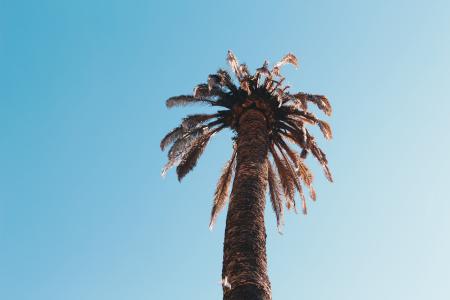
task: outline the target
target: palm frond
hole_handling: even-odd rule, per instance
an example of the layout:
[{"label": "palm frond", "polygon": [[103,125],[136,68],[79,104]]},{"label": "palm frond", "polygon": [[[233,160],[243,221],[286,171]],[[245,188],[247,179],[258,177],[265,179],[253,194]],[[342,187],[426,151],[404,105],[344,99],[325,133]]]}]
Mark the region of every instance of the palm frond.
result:
[{"label": "palm frond", "polygon": [[249,87],[249,82],[246,80],[242,80],[241,83],[241,85],[240,85],[242,89],[243,90],[249,95],[251,94],[250,85]]},{"label": "palm frond", "polygon": [[302,209],[304,214],[307,214],[306,203],[306,199],[304,195],[300,180],[299,179],[296,175],[295,167],[293,167],[291,162],[286,155],[284,150],[277,142],[276,144],[284,160],[283,161],[286,166],[288,176],[291,176],[293,182],[295,187],[299,193],[302,203]]},{"label": "palm frond", "polygon": [[331,182],[333,182],[332,175],[328,167],[328,162],[325,154],[317,145],[313,137],[309,136],[309,133],[308,135],[308,145],[310,150],[314,157],[318,160],[321,165],[324,172],[326,178]]},{"label": "palm frond", "polygon": [[176,140],[171,147],[168,152],[168,160],[175,160],[188,150],[195,141],[205,135],[209,134],[211,132],[207,126],[200,126],[185,132],[182,137]]},{"label": "palm frond", "polygon": [[212,101],[207,99],[199,98],[189,95],[180,95],[182,96],[177,96],[169,98],[166,102],[166,107],[171,108],[175,106],[186,106],[186,105],[202,103],[213,105],[215,103]]},{"label": "palm frond", "polygon": [[330,103],[326,96],[320,95],[315,95],[301,92],[294,95],[292,96],[299,101],[308,101],[315,104],[319,109],[323,111],[326,115],[330,116],[332,113],[332,108]]},{"label": "palm frond", "polygon": [[322,132],[325,138],[329,140],[332,139],[332,131],[330,126],[327,122],[320,120],[319,120],[318,124],[320,129]]},{"label": "palm frond", "polygon": [[236,147],[234,147],[233,153],[230,159],[226,164],[223,169],[222,173],[217,185],[214,197],[213,205],[211,213],[211,217],[209,226],[210,230],[212,230],[218,215],[223,208],[229,196],[229,188],[231,180],[235,167]]},{"label": "palm frond", "polygon": [[240,69],[238,60],[237,59],[231,50],[228,50],[227,56],[227,60],[231,68],[235,74],[238,79],[240,80],[244,77],[243,76]]},{"label": "palm frond", "polygon": [[239,70],[240,68],[240,73],[241,73],[243,77],[247,77],[249,76],[249,72],[248,67],[245,63],[241,64],[240,63]]},{"label": "palm frond", "polygon": [[282,232],[282,228],[284,224],[283,215],[283,206],[281,193],[280,188],[280,183],[279,179],[277,175],[273,170],[271,162],[269,160],[268,165],[268,181],[270,198],[272,206],[276,216],[277,222],[277,227],[280,234]]},{"label": "palm frond", "polygon": [[266,60],[263,65],[263,66],[257,69],[256,68],[256,72],[257,76],[259,74],[267,77],[271,75],[268,64],[267,60]]},{"label": "palm frond", "polygon": [[169,145],[173,143],[173,142],[183,136],[184,130],[183,126],[178,126],[170,131],[166,136],[164,136],[160,143],[160,147],[162,151]]},{"label": "palm frond", "polygon": [[275,64],[275,67],[281,68],[280,67],[286,64],[291,64],[295,66],[296,67],[298,67],[298,61],[295,55],[291,53],[289,53],[285,55],[279,62]]},{"label": "palm frond", "polygon": [[184,118],[183,119],[182,123],[182,127],[186,129],[190,129],[199,125],[209,120],[218,116],[218,114],[193,114],[195,115],[190,115]]},{"label": "palm frond", "polygon": [[219,127],[202,136],[195,141],[191,146],[187,152],[182,156],[181,161],[177,167],[176,172],[178,176],[178,180],[180,181],[195,167],[198,160],[201,155],[206,147],[209,141],[213,134],[222,129],[222,127]]},{"label": "palm frond", "polygon": [[219,75],[215,74],[212,74],[208,76],[208,80],[207,83],[209,91],[210,91],[216,88],[221,87],[221,80]]},{"label": "palm frond", "polygon": [[280,182],[283,188],[283,192],[285,196],[286,203],[287,209],[295,208],[295,198],[294,200],[295,192],[295,184],[293,181],[293,177],[291,173],[285,163],[278,155],[274,147],[271,146],[270,150],[279,175]]},{"label": "palm frond", "polygon": [[223,69],[219,69],[217,72],[217,74],[220,78],[220,84],[223,86],[227,87],[228,89],[234,93],[235,93],[237,92],[237,88],[234,84],[229,73],[225,70]]}]

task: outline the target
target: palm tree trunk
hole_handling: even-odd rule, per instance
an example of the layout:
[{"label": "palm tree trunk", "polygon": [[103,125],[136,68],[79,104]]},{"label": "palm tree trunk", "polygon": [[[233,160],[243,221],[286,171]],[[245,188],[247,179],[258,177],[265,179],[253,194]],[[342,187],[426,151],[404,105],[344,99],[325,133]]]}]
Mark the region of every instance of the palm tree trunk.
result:
[{"label": "palm tree trunk", "polygon": [[231,287],[224,285],[224,300],[271,300],[271,289],[267,271],[266,246],[266,236],[264,220],[265,194],[267,179],[268,135],[267,121],[263,113],[255,109],[249,109],[240,117],[237,141],[237,158],[236,173],[234,181],[227,215],[224,246],[224,253],[222,278],[226,277]]}]

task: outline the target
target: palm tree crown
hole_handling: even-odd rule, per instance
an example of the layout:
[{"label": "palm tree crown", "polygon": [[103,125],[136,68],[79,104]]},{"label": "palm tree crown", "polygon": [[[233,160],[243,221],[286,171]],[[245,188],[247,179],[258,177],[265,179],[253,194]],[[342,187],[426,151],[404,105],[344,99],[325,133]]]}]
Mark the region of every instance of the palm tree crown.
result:
[{"label": "palm tree crown", "polygon": [[[224,108],[212,114],[196,114],[185,117],[179,126],[170,131],[162,140],[160,144],[162,151],[171,145],[168,154],[168,161],[162,172],[163,177],[172,166],[177,166],[176,171],[180,181],[187,173],[193,169],[212,136],[226,127],[238,132],[240,117],[247,109],[255,109],[261,111],[267,120],[269,139],[268,149],[273,161],[268,163],[268,183],[271,202],[277,218],[277,224],[280,231],[283,223],[283,201],[287,208],[296,210],[295,191],[300,195],[303,213],[307,214],[305,197],[302,184],[308,188],[311,199],[316,201],[316,194],[312,185],[313,175],[303,161],[310,152],[323,167],[326,178],[331,182],[332,178],[325,153],[319,148],[315,139],[305,125],[318,125],[326,139],[332,139],[331,127],[326,122],[317,118],[313,113],[308,111],[308,102],[314,104],[327,115],[331,115],[332,111],[329,101],[325,96],[302,93],[289,93],[289,85],[284,85],[285,78],[280,74],[280,68],[287,63],[298,67],[297,58],[292,54],[287,54],[270,69],[267,61],[251,75],[246,64],[240,64],[232,52],[228,51],[227,60],[238,81],[236,85],[227,71],[220,69],[214,74],[209,75],[207,83],[196,85],[192,95],[183,95],[169,98],[165,103],[168,108],[193,104],[205,104]],[[216,217],[228,199],[230,183],[235,169],[236,147],[234,147],[233,154],[225,166],[216,188],[211,216],[210,228],[214,224]]]}]

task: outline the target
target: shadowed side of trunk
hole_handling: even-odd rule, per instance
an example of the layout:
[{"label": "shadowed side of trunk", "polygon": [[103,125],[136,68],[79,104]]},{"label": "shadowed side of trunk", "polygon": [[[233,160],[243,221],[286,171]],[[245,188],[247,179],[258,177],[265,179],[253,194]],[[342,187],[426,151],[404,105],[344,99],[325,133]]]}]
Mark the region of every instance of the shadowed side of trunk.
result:
[{"label": "shadowed side of trunk", "polygon": [[267,273],[266,244],[266,236],[264,220],[265,196],[267,177],[268,133],[266,118],[262,112],[251,108],[241,116],[239,123],[237,145],[237,158],[236,173],[231,194],[231,198],[228,210],[226,223],[222,277],[227,279],[232,288],[224,287],[224,300],[271,300],[271,291],[269,279]]}]

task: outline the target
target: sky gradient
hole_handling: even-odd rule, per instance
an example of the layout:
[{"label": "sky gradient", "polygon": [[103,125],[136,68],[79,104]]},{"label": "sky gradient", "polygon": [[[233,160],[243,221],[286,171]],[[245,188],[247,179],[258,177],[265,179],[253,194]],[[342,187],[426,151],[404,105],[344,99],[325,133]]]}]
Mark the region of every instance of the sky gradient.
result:
[{"label": "sky gradient", "polygon": [[448,196],[450,139],[450,5],[448,1],[277,1],[165,1],[0,1],[0,299],[19,300],[221,299],[220,283],[225,214],[221,214],[212,233],[208,228],[212,197],[221,168],[231,153],[230,132],[215,136],[194,171],[179,184],[173,171],[163,180],[159,174],[167,155],[159,150],[159,139],[188,113],[206,111],[202,106],[167,110],[163,102],[170,96],[188,93],[209,74],[226,65],[225,54],[229,48],[254,71],[266,59],[273,63],[290,51],[297,55],[301,67],[297,70],[289,66],[283,69],[292,90],[328,95],[335,113],[327,118],[334,130],[333,141],[318,140],[328,156],[335,183],[328,184],[314,160],[308,160],[314,171],[318,202],[308,202],[309,215],[287,213],[284,235],[277,234],[275,217],[268,206],[266,215],[268,264],[274,299],[294,300],[303,299],[371,299],[450,300],[450,200]]}]

